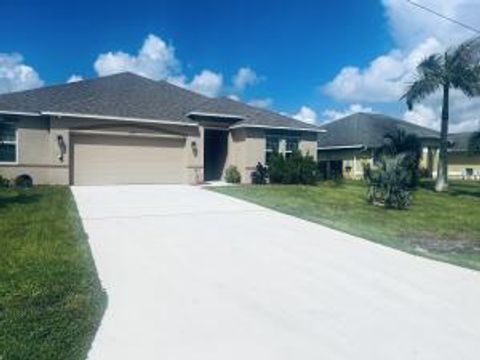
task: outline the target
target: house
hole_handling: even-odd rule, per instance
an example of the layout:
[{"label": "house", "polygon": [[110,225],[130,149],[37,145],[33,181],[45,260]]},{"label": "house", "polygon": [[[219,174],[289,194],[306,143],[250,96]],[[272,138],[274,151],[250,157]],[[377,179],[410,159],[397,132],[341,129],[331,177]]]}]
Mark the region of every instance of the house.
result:
[{"label": "house", "polygon": [[418,135],[424,151],[420,166],[428,170],[430,174],[436,174],[436,160],[440,135],[437,131],[384,115],[375,113],[358,113],[333,121],[321,126],[326,132],[319,135],[317,157],[321,167],[328,176],[334,176],[340,174],[347,178],[360,179],[363,175],[363,163],[368,162],[372,164],[375,150],[384,144],[385,135],[400,130]]},{"label": "house", "polygon": [[237,167],[245,183],[250,182],[250,175],[258,162],[265,163],[269,154],[275,151],[286,154],[298,148],[316,158],[318,127],[269,111],[226,98],[209,98],[163,81],[158,82],[130,73],[122,73],[100,78],[21,92],[0,95],[0,123],[2,127],[0,142],[0,175],[11,179],[26,173],[38,184],[74,184],[83,185],[169,183],[199,183],[223,178],[226,167],[233,165]]},{"label": "house", "polygon": [[[423,150],[420,166],[435,178],[437,170],[440,133],[437,131],[378,113],[357,113],[352,115],[336,120],[321,126],[326,132],[319,135],[317,157],[320,165],[329,176],[334,176],[340,174],[344,177],[358,179],[363,176],[363,163],[367,162],[373,164],[375,150],[384,143],[385,135],[400,130],[417,135],[422,144]],[[448,176],[453,179],[480,179],[480,153],[471,151],[470,143],[474,132],[449,134],[449,142],[448,157],[449,165]]]},{"label": "house", "polygon": [[[449,141],[451,145],[449,149],[449,153],[448,157],[449,161],[449,176],[453,178],[470,179],[476,179],[480,180],[480,152],[478,152],[480,149],[478,141],[474,142],[477,137],[473,137],[479,133],[473,132],[464,132],[460,133],[449,134]],[[473,151],[473,146],[474,148],[478,151]]]}]

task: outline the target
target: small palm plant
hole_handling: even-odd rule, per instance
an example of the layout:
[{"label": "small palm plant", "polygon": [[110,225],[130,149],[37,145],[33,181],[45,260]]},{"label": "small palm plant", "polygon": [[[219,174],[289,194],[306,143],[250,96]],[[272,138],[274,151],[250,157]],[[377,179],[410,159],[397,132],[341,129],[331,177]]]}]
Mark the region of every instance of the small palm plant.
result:
[{"label": "small palm plant", "polygon": [[449,93],[451,89],[457,89],[464,93],[467,97],[472,97],[480,95],[480,36],[463,43],[457,47],[448,50],[443,54],[435,54],[431,55],[422,61],[416,68],[416,79],[409,86],[402,99],[406,100],[407,106],[411,110],[414,104],[422,100],[442,88],[443,94],[440,146],[436,185],[435,186],[436,191],[445,191],[447,188],[448,164],[447,151],[448,142],[449,110]]},{"label": "small palm plant", "polygon": [[410,178],[410,174],[406,165],[409,160],[407,153],[401,153],[393,156],[382,155],[375,169],[371,169],[367,164],[364,173],[365,180],[367,184],[367,199],[370,203],[388,208],[399,209],[407,209],[411,204],[411,193],[408,184]]},{"label": "small palm plant", "polygon": [[376,150],[375,158],[379,158],[382,156],[394,156],[400,154],[405,154],[405,162],[406,169],[409,173],[410,180],[408,181],[409,187],[413,188],[417,186],[419,178],[419,166],[422,154],[422,145],[418,136],[412,133],[408,133],[403,129],[397,129],[397,130],[386,134],[384,137],[384,144]]}]

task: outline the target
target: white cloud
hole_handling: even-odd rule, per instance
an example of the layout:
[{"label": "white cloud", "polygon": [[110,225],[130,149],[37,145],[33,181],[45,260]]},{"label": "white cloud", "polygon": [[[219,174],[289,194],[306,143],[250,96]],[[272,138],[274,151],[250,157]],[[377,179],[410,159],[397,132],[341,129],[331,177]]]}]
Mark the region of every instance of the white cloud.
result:
[{"label": "white cloud", "polygon": [[222,74],[216,73],[212,71],[208,70],[204,70],[199,74],[194,76],[194,77],[190,84],[187,85],[188,88],[196,92],[212,97],[218,95],[222,89],[223,85],[223,78]]},{"label": "white cloud", "polygon": [[[147,36],[137,54],[131,54],[121,51],[112,51],[99,55],[94,64],[94,68],[99,76],[104,76],[127,71],[156,80],[166,80],[173,84],[195,91],[208,96],[216,96],[225,91],[224,77],[223,74],[206,69],[204,69],[197,74],[190,80],[182,71],[181,62],[175,55],[175,48],[156,35],[151,34]],[[232,78],[234,91],[242,91],[248,86],[254,85],[260,80],[255,71],[248,67],[242,67],[237,71],[236,75]]]},{"label": "white cloud", "polygon": [[0,53],[0,93],[4,93],[16,91],[20,91],[40,87],[45,84],[33,67],[24,64],[22,55],[15,53],[10,54]]},{"label": "white cloud", "polygon": [[230,94],[229,96],[228,94],[228,98],[235,101],[240,101],[240,97],[234,94]]},{"label": "white cloud", "polygon": [[80,75],[72,74],[74,75],[72,75],[68,78],[67,83],[71,83],[80,81],[84,80],[82,76]]},{"label": "white cloud", "polygon": [[293,118],[303,121],[307,123],[311,124],[315,123],[317,119],[317,115],[315,111],[312,109],[306,106],[302,106],[298,112],[297,114],[293,115]]},{"label": "white cloud", "polygon": [[352,66],[344,67],[334,79],[325,86],[325,92],[338,100],[343,101],[384,102],[398,101],[405,89],[406,84],[411,80],[413,72],[417,64],[425,57],[435,52],[441,51],[442,46],[435,38],[428,38],[412,50],[407,52],[397,49],[391,51],[374,59],[366,68],[362,69]]},{"label": "white cloud", "polygon": [[248,86],[254,85],[260,81],[260,79],[258,75],[257,75],[255,71],[248,67],[243,67],[238,70],[236,74],[233,78],[232,80],[233,84],[235,90],[240,91],[242,91]]},{"label": "white cloud", "polygon": [[370,107],[365,107],[360,104],[351,104],[347,109],[341,110],[328,109],[322,112],[322,114],[325,119],[325,121],[331,121],[345,117],[355,113],[361,112],[368,113],[373,112],[373,109]]},{"label": "white cloud", "polygon": [[94,67],[99,76],[104,76],[127,71],[131,72],[156,80],[165,79],[180,74],[180,63],[176,57],[174,47],[168,44],[160,38],[150,33],[145,40],[137,55],[133,55],[120,51],[111,52],[100,54],[95,62]]},{"label": "white cloud", "polygon": [[[403,0],[382,0],[387,18],[396,48],[372,60],[366,67],[350,66],[341,69],[337,76],[324,86],[325,93],[340,101],[378,103],[398,103],[400,97],[405,90],[405,86],[413,80],[415,67],[423,58],[432,53],[444,51],[447,47],[460,42],[475,34],[457,25],[416,7]],[[463,22],[474,26],[480,22],[479,0],[422,0],[420,3],[448,16],[458,19]],[[478,114],[480,114],[480,100],[476,99],[472,100],[455,91],[451,95],[451,118],[450,122],[452,131],[459,129],[475,129],[478,125]],[[439,94],[435,94],[416,105],[412,111],[406,111],[403,115],[404,119],[426,126],[435,128],[439,127],[441,107],[441,99]]]},{"label": "white cloud", "polygon": [[[475,35],[475,33],[417,7],[404,0],[382,0],[387,18],[393,38],[399,47],[407,49],[415,47],[429,37],[433,37],[447,45],[453,44]],[[417,2],[438,12],[449,17],[460,20],[464,23],[474,26],[480,23],[480,11],[478,11],[480,3],[478,0],[418,0]]]},{"label": "white cloud", "polygon": [[267,108],[271,107],[273,103],[273,99],[271,98],[265,98],[261,99],[253,99],[248,102],[250,105],[261,108]]}]

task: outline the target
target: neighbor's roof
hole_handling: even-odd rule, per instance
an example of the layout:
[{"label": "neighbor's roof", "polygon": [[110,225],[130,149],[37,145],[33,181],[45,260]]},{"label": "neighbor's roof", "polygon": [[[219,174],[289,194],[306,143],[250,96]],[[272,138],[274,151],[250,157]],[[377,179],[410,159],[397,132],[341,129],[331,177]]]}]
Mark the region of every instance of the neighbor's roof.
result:
[{"label": "neighbor's roof", "polygon": [[122,73],[108,76],[66,84],[7,94],[0,95],[0,112],[11,112],[45,114],[68,114],[82,116],[97,116],[118,118],[171,121],[192,125],[196,123],[189,113],[206,113],[210,116],[217,117],[224,115],[238,117],[236,126],[286,127],[296,129],[306,129],[318,132],[318,127],[269,111],[257,108],[225,98],[213,99],[182,88],[164,81],[155,81],[130,73]]},{"label": "neighbor's roof", "polygon": [[477,132],[463,132],[461,133],[457,133],[449,134],[448,138],[450,143],[449,151],[456,152],[468,152],[470,147],[469,147],[471,139],[476,133]]},{"label": "neighbor's roof", "polygon": [[386,134],[394,132],[398,129],[402,129],[407,133],[413,133],[422,139],[439,139],[439,134],[437,131],[384,115],[373,113],[358,113],[330,122],[320,127],[328,132],[319,135],[318,140],[318,144],[319,148],[335,148],[350,147],[354,146],[371,148],[380,146],[384,142],[384,138]]}]

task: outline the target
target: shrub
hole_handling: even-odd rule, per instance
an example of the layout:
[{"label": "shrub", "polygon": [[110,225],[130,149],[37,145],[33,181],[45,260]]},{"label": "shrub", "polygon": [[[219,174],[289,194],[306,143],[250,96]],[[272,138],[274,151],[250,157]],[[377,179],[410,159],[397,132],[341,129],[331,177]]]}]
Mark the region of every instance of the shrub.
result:
[{"label": "shrub", "polygon": [[29,175],[25,174],[21,175],[20,175],[15,178],[14,183],[15,186],[21,188],[29,188],[33,186],[33,180]]},{"label": "shrub", "polygon": [[309,155],[303,155],[298,149],[290,154],[290,156],[286,158],[280,154],[273,154],[269,167],[269,177],[271,183],[290,184],[301,184],[314,185],[318,180],[318,167],[313,157]]},{"label": "shrub", "polygon": [[372,169],[368,163],[364,167],[364,177],[368,187],[367,194],[367,200],[374,205],[380,205],[387,208],[402,209],[408,208],[411,204],[411,193],[409,187],[410,174],[407,166],[408,162],[408,158],[406,154],[401,154],[393,156],[382,156],[379,161],[377,169]]},{"label": "shrub", "polygon": [[262,185],[267,183],[268,175],[268,169],[263,165],[259,162],[258,162],[255,170],[251,175],[251,179],[253,184],[258,184]]},{"label": "shrub", "polygon": [[232,165],[230,165],[226,170],[225,176],[225,180],[229,183],[240,183],[241,181],[241,176],[236,166]]},{"label": "shrub", "polygon": [[384,142],[382,146],[376,150],[376,154],[375,157],[380,158],[383,156],[393,157],[400,154],[404,154],[405,156],[403,163],[404,168],[407,173],[407,185],[409,188],[413,188],[417,187],[420,177],[419,165],[422,154],[422,147],[421,142],[418,136],[412,133],[407,133],[402,129],[397,129],[395,132],[387,133],[384,137]]},{"label": "shrub", "polygon": [[10,183],[10,181],[6,178],[0,175],[0,188],[4,188],[9,187]]}]

